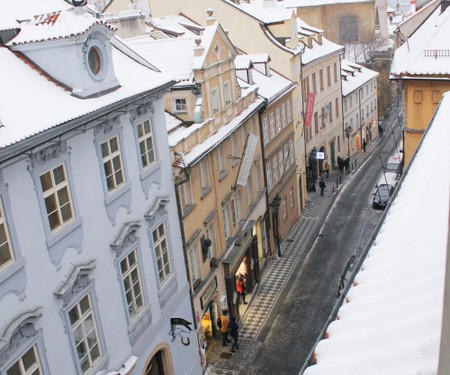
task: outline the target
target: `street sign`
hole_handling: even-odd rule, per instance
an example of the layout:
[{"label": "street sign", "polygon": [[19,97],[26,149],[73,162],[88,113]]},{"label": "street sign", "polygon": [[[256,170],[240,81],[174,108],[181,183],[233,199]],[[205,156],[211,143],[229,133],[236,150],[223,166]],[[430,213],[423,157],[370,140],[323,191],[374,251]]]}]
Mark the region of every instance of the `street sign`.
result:
[{"label": "street sign", "polygon": [[324,159],[324,152],[316,152],[316,154],[315,159],[322,160]]}]

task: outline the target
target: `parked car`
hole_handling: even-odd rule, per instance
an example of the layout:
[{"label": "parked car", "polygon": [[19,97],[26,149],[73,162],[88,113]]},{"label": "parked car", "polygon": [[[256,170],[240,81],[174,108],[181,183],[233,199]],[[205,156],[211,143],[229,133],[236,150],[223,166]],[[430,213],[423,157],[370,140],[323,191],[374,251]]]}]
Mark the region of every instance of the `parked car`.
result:
[{"label": "parked car", "polygon": [[392,196],[394,189],[393,185],[389,184],[381,184],[376,187],[375,193],[374,191],[373,195],[373,199],[372,206],[375,209],[380,209],[384,210],[388,204],[391,196]]},{"label": "parked car", "polygon": [[402,165],[403,167],[402,159],[401,159],[397,156],[393,156],[389,158],[386,164],[386,171],[388,171],[396,173],[400,175],[402,174]]}]

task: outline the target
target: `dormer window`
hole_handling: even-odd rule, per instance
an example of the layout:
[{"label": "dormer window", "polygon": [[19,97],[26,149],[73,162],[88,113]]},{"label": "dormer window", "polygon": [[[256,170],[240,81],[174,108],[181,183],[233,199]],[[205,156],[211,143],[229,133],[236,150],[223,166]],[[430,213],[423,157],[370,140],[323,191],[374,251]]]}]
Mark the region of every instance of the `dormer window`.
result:
[{"label": "dormer window", "polygon": [[108,72],[108,63],[105,58],[108,54],[107,55],[106,47],[99,34],[94,33],[88,37],[85,43],[84,49],[85,53],[85,61],[90,75],[96,82],[103,80],[106,76]]}]

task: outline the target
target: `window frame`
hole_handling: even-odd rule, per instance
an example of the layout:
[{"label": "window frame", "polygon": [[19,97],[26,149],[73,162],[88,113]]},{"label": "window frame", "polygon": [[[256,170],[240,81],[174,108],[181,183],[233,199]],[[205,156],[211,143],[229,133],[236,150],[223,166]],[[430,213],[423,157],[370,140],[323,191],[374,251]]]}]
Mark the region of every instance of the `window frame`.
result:
[{"label": "window frame", "polygon": [[225,105],[227,105],[231,104],[232,99],[231,96],[231,86],[230,81],[226,81],[223,86],[224,90],[224,93]]},{"label": "window frame", "polygon": [[267,186],[269,192],[271,190],[273,186],[272,175],[271,162],[267,162],[266,165],[266,170]]},{"label": "window frame", "polygon": [[264,117],[262,120],[263,131],[263,135],[264,145],[267,145],[270,141],[269,135],[268,122],[267,117]]},{"label": "window frame", "polygon": [[187,102],[186,98],[174,98],[173,101],[173,109],[174,113],[181,114],[189,113],[188,112],[187,106]]},{"label": "window frame", "polygon": [[[117,191],[123,186],[127,185],[127,180],[125,174],[125,168],[122,156],[119,134],[116,134],[111,137],[107,139],[100,143],[100,153],[102,158],[103,174],[105,180],[105,184],[108,194],[110,195]],[[112,174],[107,175],[105,164],[110,161],[112,168]],[[116,138],[117,144],[117,149],[111,153],[111,141]],[[110,190],[108,182],[108,177],[114,177],[114,185]],[[121,171],[122,181],[117,183],[116,179],[116,175],[117,171]],[[108,146],[108,155],[104,156],[103,149],[103,144]],[[119,160],[120,164],[120,168],[116,168],[114,165],[114,160]]]},{"label": "window frame", "polygon": [[3,203],[3,198],[0,194],[0,229],[3,224],[3,228],[5,239],[4,243],[0,243],[0,247],[6,245],[9,255],[9,260],[2,265],[0,263],[0,274],[9,267],[16,262],[15,252],[13,246],[11,239],[8,222],[7,220]]},{"label": "window frame", "polygon": [[286,103],[287,120],[289,124],[292,120],[291,103],[291,102],[290,98],[288,98],[285,103]]},{"label": "window frame", "polygon": [[286,108],[284,101],[281,105],[281,112],[282,124],[282,128],[285,128],[287,125]]},{"label": "window frame", "polygon": [[197,280],[201,280],[202,279],[201,272],[201,266],[199,261],[199,257],[201,250],[200,241],[196,241],[194,245],[190,248],[188,252],[189,264],[189,270],[191,278],[192,283],[193,283]]},{"label": "window frame", "polygon": [[275,109],[275,114],[276,126],[277,134],[279,134],[282,128],[281,119],[281,112],[279,107]]},{"label": "window frame", "polygon": [[[152,120],[153,119],[149,118],[139,123],[136,126],[138,147],[140,159],[140,164],[143,171],[148,169],[158,162],[157,154],[155,146],[153,130]],[[144,154],[148,157],[149,151],[147,141],[150,137],[151,143],[153,156],[153,160],[146,165],[144,165],[143,158]],[[148,121],[150,130],[149,132],[144,132],[144,124]],[[143,155],[141,145],[142,143],[145,147],[145,152]],[[142,134],[143,135],[139,136],[139,129],[142,125]]]},{"label": "window frame", "polygon": [[278,158],[277,154],[275,154],[272,159],[273,174],[274,184],[277,184],[279,180],[278,171]]},{"label": "window frame", "polygon": [[275,119],[274,114],[272,111],[269,115],[269,126],[271,138],[271,140],[275,138],[276,134],[275,129]]},{"label": "window frame", "polygon": [[220,110],[220,101],[219,92],[217,88],[216,87],[211,90],[211,103],[212,113],[215,114],[219,112]]},{"label": "window frame", "polygon": [[[170,279],[174,272],[172,257],[171,245],[169,239],[170,238],[168,232],[166,223],[165,219],[151,230],[151,243],[153,251],[152,252],[154,259],[155,259],[156,275],[157,280],[160,287],[166,283]],[[162,226],[164,229],[164,239],[166,240],[167,248],[167,263],[170,269],[167,273],[165,269],[166,264],[163,264],[163,269],[160,269],[158,262],[158,260],[163,256],[162,252],[159,256],[157,249],[160,243],[164,241],[159,239],[156,243],[154,233],[159,230]],[[160,272],[163,271],[164,276],[165,277],[161,278]]]}]

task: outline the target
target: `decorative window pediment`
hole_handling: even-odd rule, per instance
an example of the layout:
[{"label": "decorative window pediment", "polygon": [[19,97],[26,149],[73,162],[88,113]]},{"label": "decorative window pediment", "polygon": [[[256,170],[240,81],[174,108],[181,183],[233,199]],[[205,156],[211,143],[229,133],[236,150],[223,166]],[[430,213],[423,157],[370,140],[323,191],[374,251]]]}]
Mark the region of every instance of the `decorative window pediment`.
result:
[{"label": "decorative window pediment", "polygon": [[55,295],[63,299],[65,305],[71,300],[73,296],[78,295],[80,291],[92,284],[92,280],[89,278],[89,274],[95,267],[95,260],[91,260],[91,261],[85,264],[75,265],[69,275],[66,276],[65,280],[63,280],[54,292]]},{"label": "decorative window pediment", "polygon": [[155,196],[150,207],[144,215],[146,219],[150,224],[151,225],[155,222],[158,217],[160,217],[166,213],[165,205],[169,202],[169,198],[168,194],[163,196]]},{"label": "decorative window pediment", "polygon": [[12,321],[7,327],[0,338],[0,366],[4,359],[8,357],[8,353],[21,346],[23,342],[36,335],[37,333],[34,327],[34,323],[42,316],[41,308],[37,308],[37,309],[25,312]]},{"label": "decorative window pediment", "polygon": [[110,246],[113,250],[117,252],[117,256],[120,256],[123,250],[127,249],[130,245],[138,241],[136,234],[137,231],[141,226],[139,221],[135,221],[129,222],[123,224],[120,230],[111,242]]}]

